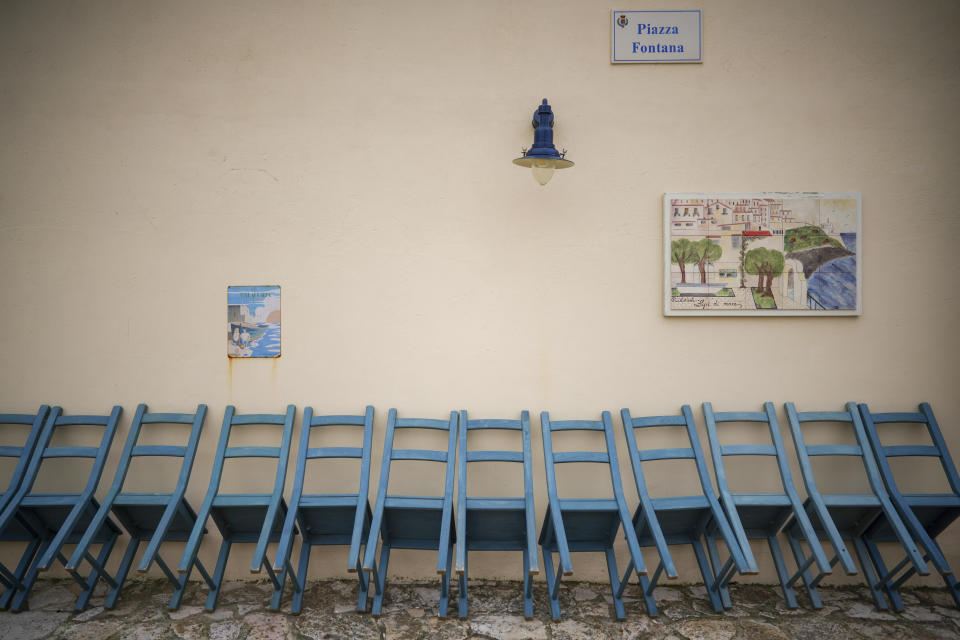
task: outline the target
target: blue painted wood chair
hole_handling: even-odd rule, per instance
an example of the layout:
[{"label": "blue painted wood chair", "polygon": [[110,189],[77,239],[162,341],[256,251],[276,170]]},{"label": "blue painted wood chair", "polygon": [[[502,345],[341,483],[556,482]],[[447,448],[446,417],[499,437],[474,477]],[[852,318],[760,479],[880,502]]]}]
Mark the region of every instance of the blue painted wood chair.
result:
[{"label": "blue painted wood chair", "polygon": [[[48,569],[56,561],[66,564],[67,560],[61,551],[64,545],[78,543],[100,505],[94,497],[115,434],[122,408],[115,405],[109,415],[87,415],[63,416],[60,406],[51,409],[19,487],[0,515],[0,539],[27,541],[27,547],[22,556],[18,570],[26,569],[10,604],[11,611],[22,611],[26,605],[29,593],[40,572]],[[32,490],[44,461],[55,458],[91,459],[91,468],[83,488],[76,493],[36,493]],[[98,446],[52,446],[51,442],[55,432],[60,434],[102,426],[103,432]],[[100,545],[100,552],[94,561],[96,566],[104,566],[122,530],[108,518],[93,536],[92,543]],[[86,578],[73,574],[74,579],[82,586],[82,591],[75,603],[76,610],[84,610],[101,576],[109,583],[113,580],[94,567]]]},{"label": "blue painted wood chair", "polygon": [[[46,417],[50,409],[49,405],[42,405],[36,414],[0,414],[0,424],[31,426],[19,445],[8,444],[0,445],[0,457],[17,459],[7,487],[0,498],[0,514],[4,511],[20,486],[43,428]],[[40,544],[40,538],[28,529],[21,529],[20,534],[10,531],[10,541],[28,543],[29,553],[24,553],[19,566],[12,571],[0,562],[0,584],[5,589],[0,596],[0,609],[7,608],[16,590],[20,586],[28,565]],[[15,438],[5,437],[4,442],[13,442]]]},{"label": "blue painted wood chair", "polygon": [[[561,618],[559,593],[562,576],[573,574],[570,552],[601,552],[605,554],[616,619],[625,619],[623,593],[634,571],[644,581],[647,572],[623,493],[610,412],[604,410],[600,421],[582,420],[551,421],[548,411],[540,413],[549,501],[539,539],[543,557],[552,618],[556,621]],[[598,463],[607,465],[610,473],[613,498],[585,498],[561,499],[558,494],[555,465],[567,463]],[[606,451],[554,452],[551,434],[559,431],[576,431],[599,432],[604,434]],[[631,559],[621,581],[618,575],[618,569],[613,546],[618,530],[622,527]],[[552,557],[553,553],[559,554],[559,566],[555,574]]]},{"label": "blue painted wood chair", "polygon": [[[957,607],[960,608],[960,585],[935,539],[960,516],[960,477],[929,403],[920,403],[918,412],[888,413],[872,413],[867,404],[860,404],[859,409],[864,421],[865,430],[877,460],[884,484],[894,505],[914,539],[924,551],[924,560],[932,564],[942,578]],[[949,492],[927,493],[902,493],[888,459],[899,457],[937,457],[946,477]],[[881,576],[881,580],[895,607],[903,607],[899,591],[903,583],[919,571],[909,556],[888,570],[875,544],[893,539],[896,533],[888,523],[878,521],[868,531],[865,537],[871,557]],[[931,444],[884,446],[876,425],[899,423],[922,425]]]},{"label": "blue painted wood chair", "polygon": [[[234,406],[230,405],[226,409],[207,493],[185,547],[178,571],[188,577],[197,560],[197,555],[208,517],[212,517],[222,537],[217,564],[212,576],[201,573],[209,588],[205,609],[212,612],[215,608],[230,551],[234,543],[256,543],[251,566],[251,573],[259,573],[264,567],[274,589],[274,595],[282,591],[286,578],[286,570],[277,575],[266,557],[268,543],[279,541],[287,511],[287,506],[283,496],[295,411],[295,405],[288,405],[285,414],[236,414]],[[221,482],[225,461],[229,459],[253,459],[257,458],[276,459],[276,475],[271,492],[248,494],[230,494],[221,492]],[[279,446],[228,446],[232,428],[251,429],[266,432],[271,426],[282,426]]]},{"label": "blue painted wood chair", "polygon": [[[168,566],[158,552],[164,541],[186,541],[196,522],[196,513],[184,496],[191,473],[207,409],[206,405],[200,404],[194,413],[148,413],[146,404],[141,403],[137,409],[110,489],[66,565],[66,570],[74,575],[84,559],[106,578],[110,573],[89,554],[89,548],[103,524],[112,514],[129,534],[130,539],[120,565],[111,577],[113,581],[104,605],[108,610],[114,607],[140,545],[145,541],[149,542],[136,570],[141,573],[147,572],[155,560],[174,587],[169,606],[171,610],[178,608],[186,586],[187,574],[177,576]],[[124,492],[123,487],[133,458],[155,456],[182,458],[181,464],[175,487],[169,492]],[[168,424],[191,425],[186,446],[138,444],[145,425]],[[198,563],[198,569],[205,575],[207,570]]]},{"label": "blue painted wood chair", "polygon": [[[921,568],[923,563],[916,546],[886,493],[855,403],[847,403],[845,412],[814,411],[810,412],[798,412],[793,403],[786,403],[785,408],[808,497],[803,505],[819,539],[829,541],[836,554],[830,561],[831,567],[840,562],[848,575],[857,574],[856,567],[845,543],[852,544],[877,607],[881,609],[888,609],[888,604],[876,575],[863,537],[868,527],[878,519],[885,520],[896,534],[896,539],[908,552],[908,556]],[[842,458],[842,466],[848,467],[850,458],[857,458],[866,475],[871,490],[870,494],[823,493],[817,485],[810,458],[824,456]],[[802,535],[795,520],[785,531],[799,569],[790,579],[790,584],[802,579],[813,607],[821,609],[822,603],[817,587],[824,576],[822,572],[813,577],[808,570],[815,560],[804,552],[801,542]],[[803,433],[803,424],[830,423],[853,431],[857,444],[834,444],[806,445]]]},{"label": "blue painted wood chair", "polygon": [[[468,419],[467,410],[460,411],[457,455],[458,489],[456,530],[458,534],[455,566],[458,577],[458,616],[465,619],[468,614],[468,551],[522,551],[524,615],[528,619],[533,618],[533,577],[539,573],[532,478],[532,459],[530,437],[529,411],[523,410],[519,420],[497,419]],[[467,496],[467,465],[473,462],[513,462],[522,464],[523,480],[523,497],[487,497]],[[521,432],[521,451],[469,450],[468,433],[483,430],[504,430]]]},{"label": "blue painted wood chair", "polygon": [[[786,568],[777,535],[792,519],[796,518],[799,534],[807,544],[819,570],[829,575],[832,569],[794,486],[773,403],[764,403],[764,410],[759,412],[714,412],[711,403],[705,402],[703,409],[720,500],[751,572],[757,571],[757,564],[749,543],[749,539],[762,539],[767,541],[787,606],[791,608],[798,608],[796,593]],[[775,458],[780,478],[780,490],[761,493],[732,492],[729,486],[724,459],[731,456],[766,456]],[[771,444],[736,444],[720,445],[717,425],[732,422],[764,423],[770,434]],[[729,602],[728,584],[734,573],[736,563],[730,558],[721,567],[715,541],[708,538],[708,548],[717,578],[717,584],[725,603]],[[774,479],[770,478],[764,488],[773,488]]]},{"label": "blue painted wood chair", "polygon": [[[436,568],[441,584],[438,615],[446,618],[450,592],[450,579],[456,534],[453,519],[453,489],[458,413],[451,410],[449,420],[410,418],[398,418],[396,409],[391,408],[388,417],[378,492],[364,558],[363,568],[372,575],[375,590],[370,612],[375,616],[381,613],[391,549],[437,549],[438,553]],[[391,464],[395,460],[426,461],[444,464],[445,476],[443,495],[438,496],[409,496],[388,494]],[[395,449],[394,442],[396,429],[438,429],[449,433],[447,451],[416,449]],[[378,539],[380,544],[379,562],[375,562]]]},{"label": "blue painted wood chair", "polygon": [[[367,607],[369,576],[362,570],[361,549],[368,539],[372,513],[368,498],[369,477],[374,411],[373,406],[367,406],[363,415],[332,415],[314,416],[312,407],[307,407],[304,412],[292,495],[274,563],[274,572],[286,571],[292,580],[294,592],[290,611],[295,614],[301,613],[311,547],[319,545],[349,545],[347,571],[356,573],[359,580],[358,611],[363,612]],[[308,460],[359,459],[358,493],[353,494],[323,494],[306,491],[304,480]],[[362,447],[310,447],[310,436],[312,431],[337,426],[351,426],[362,427]],[[298,569],[294,571],[291,561],[293,541],[299,531],[301,543]],[[270,608],[279,609],[281,592],[275,592]]]},{"label": "blue painted wood chair", "polygon": [[[688,544],[692,546],[711,604],[716,612],[721,612],[731,604],[724,602],[704,546],[707,539],[721,538],[729,549],[733,567],[740,573],[750,573],[749,568],[731,527],[719,503],[707,470],[706,460],[700,445],[690,405],[683,405],[681,415],[641,417],[632,417],[628,409],[622,409],[621,415],[639,499],[639,503],[632,520],[640,547],[656,547],[661,559],[651,579],[641,578],[641,586],[649,616],[658,615],[653,591],[659,578],[664,572],[670,580],[679,577],[669,550],[669,545]],[[649,493],[642,467],[644,463],[666,460],[693,460],[702,491],[695,495],[653,498]],[[635,431],[651,427],[684,427],[690,446],[681,448],[641,448]]]}]

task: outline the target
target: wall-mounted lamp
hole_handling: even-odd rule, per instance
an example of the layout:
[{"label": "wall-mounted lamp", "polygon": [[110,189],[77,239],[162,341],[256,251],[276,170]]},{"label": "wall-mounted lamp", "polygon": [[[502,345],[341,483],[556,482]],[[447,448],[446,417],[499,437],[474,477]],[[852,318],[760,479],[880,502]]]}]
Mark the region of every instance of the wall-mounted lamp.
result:
[{"label": "wall-mounted lamp", "polygon": [[547,99],[543,99],[542,103],[535,112],[533,118],[533,126],[535,130],[533,145],[529,150],[522,149],[523,156],[513,160],[514,164],[525,167],[531,167],[534,179],[541,185],[545,185],[551,178],[555,169],[561,169],[570,167],[574,165],[572,161],[565,159],[566,149],[559,153],[553,143],[553,131],[554,117]]}]

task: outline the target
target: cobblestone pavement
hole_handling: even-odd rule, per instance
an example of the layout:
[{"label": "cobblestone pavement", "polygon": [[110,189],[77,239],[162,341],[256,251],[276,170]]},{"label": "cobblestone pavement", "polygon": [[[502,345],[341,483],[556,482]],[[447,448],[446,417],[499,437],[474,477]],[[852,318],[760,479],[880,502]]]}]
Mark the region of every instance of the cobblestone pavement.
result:
[{"label": "cobblestone pavement", "polygon": [[[713,614],[702,586],[686,585],[657,588],[661,614],[656,618],[647,617],[634,586],[627,589],[627,621],[614,621],[605,584],[564,582],[562,598],[563,621],[551,622],[543,584],[537,584],[534,620],[524,620],[519,583],[486,581],[471,582],[470,617],[466,620],[437,618],[434,612],[439,595],[436,582],[390,582],[381,618],[354,612],[356,582],[344,580],[312,582],[305,596],[304,612],[298,616],[267,611],[270,587],[264,582],[233,582],[225,585],[216,612],[203,612],[205,593],[199,584],[191,586],[179,611],[168,611],[169,585],[160,581],[140,581],[127,584],[115,610],[104,611],[102,593],[85,612],[77,614],[72,611],[76,591],[73,581],[56,580],[39,583],[31,596],[31,610],[18,614],[0,611],[0,640],[31,640],[50,637],[74,640],[167,639],[255,640],[352,639],[425,639],[572,640],[584,638],[631,640],[688,640],[879,639],[960,638],[960,612],[943,590],[921,588],[904,591],[905,611],[901,615],[875,610],[863,588],[821,588],[824,606],[819,612],[806,608],[793,611],[784,608],[778,587],[763,585],[732,585],[733,609],[722,615]],[[289,594],[283,605],[289,607]]]}]

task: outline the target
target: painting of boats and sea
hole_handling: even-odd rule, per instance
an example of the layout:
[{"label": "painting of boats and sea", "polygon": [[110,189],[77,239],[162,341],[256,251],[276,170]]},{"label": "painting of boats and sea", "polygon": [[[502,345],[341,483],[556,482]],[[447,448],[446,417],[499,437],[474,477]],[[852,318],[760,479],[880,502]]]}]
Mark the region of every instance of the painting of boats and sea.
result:
[{"label": "painting of boats and sea", "polygon": [[228,286],[227,298],[228,310],[227,355],[233,358],[275,358],[281,356],[280,343],[280,327],[281,319],[280,296],[280,287],[275,284],[265,286]]},{"label": "painting of boats and sea", "polygon": [[664,315],[691,315],[777,315],[810,316],[861,315],[861,201],[859,193],[764,193],[669,193],[664,195]]}]

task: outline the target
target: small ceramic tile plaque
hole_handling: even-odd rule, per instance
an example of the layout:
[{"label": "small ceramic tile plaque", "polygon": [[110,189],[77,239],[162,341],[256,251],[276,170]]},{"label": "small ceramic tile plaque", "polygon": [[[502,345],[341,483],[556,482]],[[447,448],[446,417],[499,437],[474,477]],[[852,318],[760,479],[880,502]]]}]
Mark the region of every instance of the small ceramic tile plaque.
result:
[{"label": "small ceramic tile plaque", "polygon": [[862,303],[860,195],[856,193],[669,193],[664,196],[664,315],[801,315],[813,317],[831,315],[861,315]]},{"label": "small ceramic tile plaque", "polygon": [[227,298],[228,314],[228,331],[227,354],[233,358],[273,358],[281,356],[280,329],[281,322],[280,289],[279,285],[258,285],[256,286],[228,286]]}]

